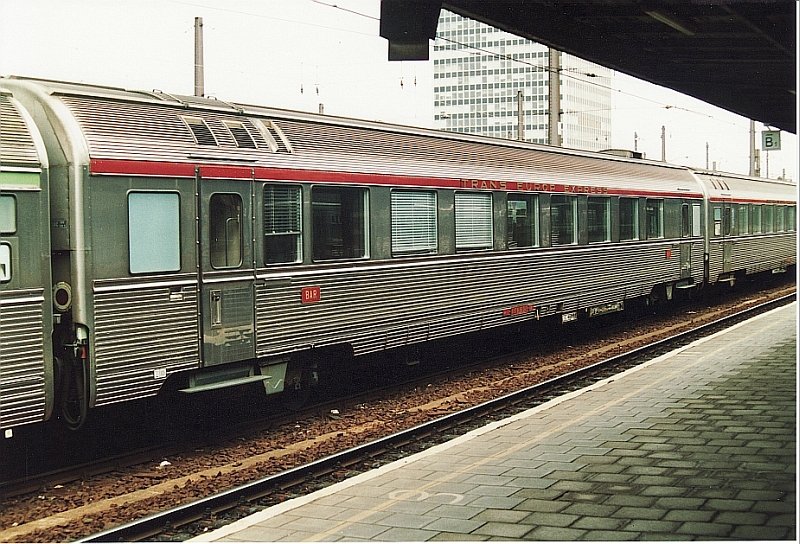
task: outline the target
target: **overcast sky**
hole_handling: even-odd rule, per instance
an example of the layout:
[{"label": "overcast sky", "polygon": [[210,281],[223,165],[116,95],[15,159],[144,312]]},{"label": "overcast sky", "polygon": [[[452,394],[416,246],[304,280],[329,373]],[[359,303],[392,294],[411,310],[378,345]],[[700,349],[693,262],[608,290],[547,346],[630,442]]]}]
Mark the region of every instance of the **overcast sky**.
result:
[{"label": "overcast sky", "polygon": [[[0,0],[0,75],[21,75],[184,94],[193,94],[194,17],[204,18],[205,93],[225,100],[315,112],[324,103],[325,113],[428,127],[433,125],[432,62],[387,62],[387,42],[379,36],[380,0],[57,0]],[[706,165],[706,142],[709,146],[709,161],[722,170],[747,174],[749,162],[749,120],[693,99],[617,73],[613,82],[612,147],[634,149],[634,134],[638,135],[638,149],[652,159],[661,159],[661,125],[666,127],[667,161],[701,167]],[[782,133],[782,151],[769,153],[769,177],[786,176],[798,179],[798,137]],[[762,124],[756,123],[759,146]],[[766,162],[762,155],[762,175],[766,174]]]}]

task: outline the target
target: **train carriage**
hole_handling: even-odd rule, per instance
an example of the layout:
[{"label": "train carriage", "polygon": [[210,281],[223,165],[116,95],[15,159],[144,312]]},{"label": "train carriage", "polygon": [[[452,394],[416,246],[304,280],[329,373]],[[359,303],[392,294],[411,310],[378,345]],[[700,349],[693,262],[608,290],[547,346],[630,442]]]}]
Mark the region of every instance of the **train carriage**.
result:
[{"label": "train carriage", "polygon": [[685,168],[649,161],[236,104],[203,98],[12,78],[1,81],[30,111],[42,133],[50,161],[52,264],[55,299],[70,302],[56,305],[55,354],[62,362],[64,417],[71,426],[80,426],[91,408],[155,395],[168,384],[185,394],[262,381],[267,394],[307,387],[316,365],[342,356],[389,353],[412,358],[417,347],[431,340],[532,319],[576,320],[621,310],[633,299],[666,300],[706,282],[707,231],[713,228],[703,180]]},{"label": "train carriage", "polygon": [[788,267],[796,265],[796,214],[797,186],[786,181],[766,179],[698,170],[697,175],[708,195],[709,205],[708,236],[709,282],[733,282],[747,275],[770,271],[785,272]]},{"label": "train carriage", "polygon": [[29,114],[4,86],[0,85],[0,427],[8,438],[14,426],[43,421],[51,415],[54,400],[51,337],[53,326],[49,244],[48,161],[42,140]]}]

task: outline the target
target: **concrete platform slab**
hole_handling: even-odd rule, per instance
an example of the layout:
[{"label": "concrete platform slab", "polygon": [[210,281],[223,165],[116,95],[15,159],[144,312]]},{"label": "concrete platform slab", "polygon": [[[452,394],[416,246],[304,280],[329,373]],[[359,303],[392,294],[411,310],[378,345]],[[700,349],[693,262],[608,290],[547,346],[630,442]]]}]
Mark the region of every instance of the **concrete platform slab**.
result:
[{"label": "concrete platform slab", "polygon": [[301,498],[291,500],[194,539],[204,541],[323,541],[363,539],[375,541],[474,540],[531,540],[796,539],[796,303],[755,318],[653,360],[641,366],[449,442]]}]

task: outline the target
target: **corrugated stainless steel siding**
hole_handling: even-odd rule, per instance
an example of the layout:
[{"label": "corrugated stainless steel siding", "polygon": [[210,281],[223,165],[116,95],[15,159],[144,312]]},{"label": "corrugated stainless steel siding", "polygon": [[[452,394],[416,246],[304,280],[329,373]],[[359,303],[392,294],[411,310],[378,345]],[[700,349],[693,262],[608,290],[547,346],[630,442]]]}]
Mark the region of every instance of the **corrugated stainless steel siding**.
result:
[{"label": "corrugated stainless steel siding", "polygon": [[0,94],[0,165],[13,165],[31,167],[39,167],[40,163],[36,147],[27,127],[13,100],[8,96]]},{"label": "corrugated stainless steel siding", "polygon": [[156,371],[165,371],[167,376],[176,372],[199,367],[199,350],[197,301],[197,285],[184,286],[177,297],[175,289],[168,286],[118,286],[117,290],[105,288],[98,290],[96,285],[94,294],[95,324],[93,349],[96,368],[96,406],[154,395],[165,381],[165,377],[156,377]]},{"label": "corrugated stainless steel siding", "polygon": [[[476,330],[526,317],[502,318],[502,310],[520,304],[563,304],[564,312],[648,294],[654,284],[680,278],[679,258],[665,259],[665,251],[670,242],[632,246],[611,246],[525,253],[419,261],[412,264],[372,265],[304,274],[288,281],[284,278],[271,283],[267,275],[257,286],[257,354],[261,357],[315,346],[350,342],[358,354],[418,341]],[[300,304],[300,289],[304,286],[320,286],[322,300],[318,303]]]},{"label": "corrugated stainless steel siding", "polygon": [[787,263],[796,263],[796,236],[793,232],[788,234],[778,234],[759,239],[749,238],[734,241],[732,256],[732,266],[733,270],[744,269],[750,274],[771,270]]},{"label": "corrugated stainless steel siding", "polygon": [[704,276],[705,272],[705,268],[704,261],[705,255],[704,242],[701,241],[693,243],[691,254],[692,278],[696,284],[703,283],[705,280]]},{"label": "corrugated stainless steel siding", "polygon": [[45,366],[43,344],[45,340],[42,319],[44,298],[42,289],[27,291],[24,296],[17,296],[13,293],[4,293],[0,297],[0,428],[5,428],[42,421],[45,414]]},{"label": "corrugated stainless steel siding", "polygon": [[[745,270],[747,274],[753,274],[779,268],[787,264],[796,264],[796,247],[797,241],[795,232],[790,233],[756,236],[752,237],[732,238],[731,271]],[[711,282],[715,282],[723,272],[723,243],[719,240],[712,240],[710,245],[709,262],[709,278]]]}]

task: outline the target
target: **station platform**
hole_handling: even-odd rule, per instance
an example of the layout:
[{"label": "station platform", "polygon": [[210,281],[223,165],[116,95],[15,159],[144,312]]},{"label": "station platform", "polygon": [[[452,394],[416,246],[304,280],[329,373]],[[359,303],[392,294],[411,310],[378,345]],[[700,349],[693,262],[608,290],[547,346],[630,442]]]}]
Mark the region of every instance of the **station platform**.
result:
[{"label": "station platform", "polygon": [[688,345],[636,368],[425,451],[303,497],[292,499],[195,539],[201,541],[276,541],[595,540],[796,540],[796,372],[797,306],[795,302]]}]

